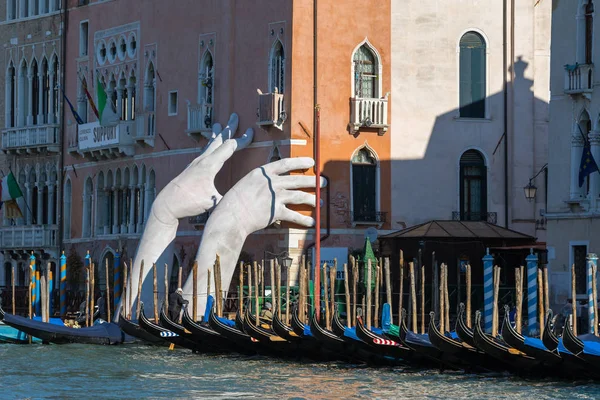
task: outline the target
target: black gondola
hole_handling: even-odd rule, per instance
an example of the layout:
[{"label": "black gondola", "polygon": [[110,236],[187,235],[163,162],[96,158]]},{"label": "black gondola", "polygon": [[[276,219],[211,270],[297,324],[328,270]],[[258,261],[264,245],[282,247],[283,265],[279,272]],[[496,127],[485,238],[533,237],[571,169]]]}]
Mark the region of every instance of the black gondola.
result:
[{"label": "black gondola", "polygon": [[158,338],[144,330],[137,324],[127,319],[122,315],[120,315],[117,321],[117,323],[121,330],[127,334],[140,340],[144,343],[151,345],[160,346],[168,346],[170,343],[162,338]]},{"label": "black gondola", "polygon": [[578,337],[574,335],[572,328],[569,323],[566,323],[563,332],[562,340],[565,348],[577,358],[585,361],[592,368],[589,368],[597,377],[600,376],[600,372],[596,372],[600,367],[600,338],[599,338],[592,334],[583,334]]},{"label": "black gondola", "polygon": [[506,365],[509,371],[521,374],[539,374],[543,372],[540,362],[534,358],[523,353],[514,348],[510,347],[487,334],[483,332],[480,325],[481,321],[481,313],[477,310],[475,318],[475,326],[473,338],[477,348],[502,362]]},{"label": "black gondola", "polygon": [[17,329],[27,334],[38,338],[47,343],[63,344],[74,343],[107,345],[120,344],[124,342],[125,336],[119,327],[113,323],[104,323],[84,328],[73,328],[42,322],[19,316],[5,313],[0,306],[0,314],[5,324]]},{"label": "black gondola", "polygon": [[164,339],[177,346],[189,349],[193,351],[199,351],[199,345],[167,329],[148,320],[146,316],[145,316],[143,303],[140,303],[140,313],[138,322],[140,327],[150,334],[155,337]]},{"label": "black gondola", "polygon": [[298,315],[299,310],[297,304],[292,310],[292,315],[291,326],[294,332],[297,335],[304,338],[308,337],[309,338],[316,340],[312,334],[307,335],[306,328],[311,329],[303,323]]},{"label": "black gondola", "polygon": [[[161,326],[177,334],[181,337],[195,343],[205,352],[217,353],[222,352],[227,352],[226,348],[223,347],[226,343],[218,338],[211,336],[195,335],[188,331],[181,325],[170,320],[166,312],[164,307],[162,307],[159,317]],[[185,309],[187,312],[187,307]]]},{"label": "black gondola", "polygon": [[554,333],[553,329],[550,329],[553,316],[552,314],[552,310],[548,310],[546,314],[545,327],[542,337],[542,341],[544,345],[549,351],[556,352],[559,344],[559,340]]},{"label": "black gondola", "polygon": [[357,337],[377,351],[381,355],[398,359],[398,361],[415,361],[414,359],[415,351],[398,342],[385,338],[366,328],[360,319],[357,321],[356,332]]},{"label": "black gondola", "polygon": [[259,345],[258,340],[254,339],[234,326],[231,326],[221,321],[216,315],[214,311],[214,307],[211,307],[209,314],[209,326],[215,331],[230,341],[243,348],[245,352],[254,354],[258,352],[261,346]]},{"label": "black gondola", "polygon": [[459,312],[457,318],[455,329],[457,335],[461,341],[471,347],[476,348],[476,346],[473,337],[473,330],[467,326],[464,319],[465,315],[465,307],[464,303],[459,303]]},{"label": "black gondola", "polygon": [[279,336],[291,342],[297,342],[302,340],[302,337],[298,335],[294,332],[293,328],[284,323],[279,317],[277,313],[275,313],[273,319],[272,328],[275,333]]},{"label": "black gondola", "polygon": [[429,339],[434,346],[445,353],[450,354],[457,358],[466,362],[465,370],[471,371],[475,370],[496,371],[504,369],[497,361],[479,350],[463,343],[457,340],[442,334],[435,323],[435,313],[430,311],[429,331]]}]

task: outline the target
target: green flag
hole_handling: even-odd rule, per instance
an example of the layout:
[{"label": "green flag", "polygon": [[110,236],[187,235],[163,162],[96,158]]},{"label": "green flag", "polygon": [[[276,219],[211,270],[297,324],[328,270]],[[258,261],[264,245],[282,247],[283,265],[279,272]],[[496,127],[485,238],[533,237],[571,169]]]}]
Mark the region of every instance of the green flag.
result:
[{"label": "green flag", "polygon": [[115,124],[119,119],[116,113],[111,105],[107,106],[109,100],[106,92],[102,83],[98,77],[96,88],[97,89],[98,111],[100,117],[99,122],[101,126],[110,125]]}]

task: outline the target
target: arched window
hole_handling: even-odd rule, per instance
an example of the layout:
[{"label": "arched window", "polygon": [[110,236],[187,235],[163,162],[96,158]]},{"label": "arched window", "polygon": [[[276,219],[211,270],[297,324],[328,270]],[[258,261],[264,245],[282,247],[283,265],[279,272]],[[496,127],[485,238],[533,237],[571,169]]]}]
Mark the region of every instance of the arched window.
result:
[{"label": "arched window", "polygon": [[71,211],[72,203],[72,187],[71,180],[68,178],[65,184],[64,195],[64,211],[63,234],[65,239],[71,239],[71,215],[72,209]]},{"label": "arched window", "polygon": [[47,59],[43,57],[41,68],[42,68],[41,77],[41,91],[42,99],[39,112],[39,119],[38,124],[44,124],[48,123],[49,100],[50,94],[50,85],[48,63]]},{"label": "arched window", "polygon": [[152,62],[150,62],[147,69],[146,74],[144,85],[144,110],[147,112],[155,112],[155,99],[156,95],[155,78],[155,71],[154,66]]},{"label": "arched window", "polygon": [[484,159],[481,153],[475,150],[468,150],[461,156],[460,163],[460,219],[470,221],[487,221],[487,171]]},{"label": "arched window", "polygon": [[136,117],[136,105],[137,107],[136,100],[136,82],[135,69],[132,69],[129,77],[127,89],[127,114],[129,120],[134,120]]},{"label": "arched window", "polygon": [[83,207],[82,230],[82,237],[90,237],[92,232],[91,228],[92,222],[92,207],[93,187],[93,183],[91,177],[88,177],[85,182],[83,197]]},{"label": "arched window", "polygon": [[15,68],[13,63],[11,62],[7,71],[5,84],[6,96],[6,102],[5,127],[9,128],[16,126],[15,122],[16,112],[15,102],[16,86],[16,73]]},{"label": "arched window", "polygon": [[212,125],[213,107],[214,101],[213,97],[214,93],[214,67],[213,58],[211,52],[207,50],[204,55],[200,64],[198,94],[198,104],[202,107],[204,119],[202,122],[205,128],[210,128]]},{"label": "arched window", "polygon": [[467,32],[460,40],[460,103],[460,118],[485,118],[486,77],[486,45],[482,36],[475,32]]},{"label": "arched window", "polygon": [[356,152],[351,161],[352,181],[352,195],[353,221],[358,222],[379,222],[377,211],[377,161],[373,153],[368,148],[364,147]]},{"label": "arched window", "polygon": [[[32,111],[32,123],[37,125],[39,110],[40,88],[38,76],[39,72],[38,65],[37,61],[34,59],[32,63],[31,70],[32,79],[31,80],[30,95],[32,99],[31,107]],[[28,125],[30,122],[28,120]]]},{"label": "arched window", "polygon": [[29,84],[28,76],[28,69],[27,62],[23,60],[19,69],[18,80],[18,88],[17,92],[18,100],[18,126],[20,127],[25,126],[26,122],[27,110],[30,92],[28,88]]},{"label": "arched window", "polygon": [[285,85],[285,55],[283,46],[281,41],[277,40],[274,45],[271,51],[270,74],[270,92],[273,93],[277,92],[280,93],[284,93]]},{"label": "arched window", "polygon": [[379,69],[377,58],[373,51],[369,48],[367,44],[362,44],[355,52],[353,56],[354,80],[354,96],[357,98],[377,98],[379,95],[378,69]]},{"label": "arched window", "polygon": [[594,9],[593,0],[588,0],[587,4],[585,7],[585,64],[593,64],[593,18]]}]

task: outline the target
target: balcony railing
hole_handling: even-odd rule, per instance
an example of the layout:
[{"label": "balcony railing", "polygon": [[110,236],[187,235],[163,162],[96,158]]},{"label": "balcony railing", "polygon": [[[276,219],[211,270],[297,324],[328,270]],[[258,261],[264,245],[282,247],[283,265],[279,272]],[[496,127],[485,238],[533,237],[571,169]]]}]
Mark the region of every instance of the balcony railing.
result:
[{"label": "balcony railing", "polygon": [[578,94],[591,93],[593,89],[593,73],[594,71],[593,64],[576,64],[572,65],[565,65],[565,84],[564,91],[568,94]]},{"label": "balcony railing", "polygon": [[374,223],[381,224],[386,222],[387,212],[376,212],[352,211],[352,219],[354,223]]},{"label": "balcony railing", "polygon": [[209,139],[212,135],[213,108],[211,104],[191,104],[188,100],[187,108],[188,112],[188,116],[186,133],[191,136],[201,135]]},{"label": "balcony railing", "polygon": [[497,212],[452,212],[452,219],[456,221],[480,221],[487,222],[493,224],[497,224]]},{"label": "balcony railing", "polygon": [[4,249],[27,249],[47,247],[53,247],[57,246],[58,227],[55,225],[21,225],[19,226],[4,226],[0,228],[0,247]]},{"label": "balcony railing", "polygon": [[387,116],[388,104],[388,100],[387,96],[381,99],[369,98],[358,98],[354,97],[350,99],[351,107],[350,132],[354,134],[362,128],[366,128],[377,129],[382,136],[389,128]]},{"label": "balcony railing", "polygon": [[[100,126],[98,121],[77,126],[77,153],[94,160],[109,159],[125,156],[131,156],[135,153],[133,140],[136,136],[136,121],[119,121],[116,125]],[[68,151],[72,151],[71,147]]]},{"label": "balcony railing", "polygon": [[280,93],[264,93],[259,92],[259,106],[257,112],[258,119],[257,124],[262,127],[272,126],[280,130],[283,130],[283,125],[287,117],[284,105],[284,95]]},{"label": "balcony railing", "polygon": [[188,222],[193,225],[196,230],[200,230],[201,229],[203,225],[205,225],[208,220],[209,216],[209,212],[207,212],[188,218]]},{"label": "balcony railing", "polygon": [[154,142],[156,131],[155,116],[155,112],[146,112],[141,114],[137,114],[135,119],[136,127],[135,134],[134,138],[136,142],[143,145],[154,146]]},{"label": "balcony railing", "polygon": [[53,152],[60,152],[59,139],[59,128],[57,124],[34,126],[8,128],[2,131],[2,150],[8,153],[18,154],[19,153],[40,153],[44,151]]}]

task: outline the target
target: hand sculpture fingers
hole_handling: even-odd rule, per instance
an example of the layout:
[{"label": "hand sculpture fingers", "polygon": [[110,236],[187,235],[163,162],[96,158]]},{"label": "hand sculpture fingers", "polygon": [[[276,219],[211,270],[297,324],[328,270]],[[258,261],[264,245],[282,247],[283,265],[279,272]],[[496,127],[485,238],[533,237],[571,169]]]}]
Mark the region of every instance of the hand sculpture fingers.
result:
[{"label": "hand sculpture fingers", "polygon": [[225,128],[221,131],[223,139],[223,140],[227,140],[233,138],[238,128],[239,122],[239,118],[237,114],[236,113],[232,113],[228,122]]},{"label": "hand sculpture fingers", "polygon": [[[314,188],[316,185],[316,181],[315,176],[293,175],[289,176],[282,176],[277,179],[277,185],[279,188],[286,189]],[[324,177],[320,177],[320,187],[322,188],[327,185],[327,181]]]},{"label": "hand sculpture fingers", "polygon": [[251,143],[253,138],[254,132],[252,128],[248,128],[242,137],[235,139],[230,139],[226,140],[224,144],[214,151],[213,156],[213,161],[211,164],[211,168],[218,170],[220,170],[223,165],[233,154],[236,150],[240,150],[246,147]]},{"label": "hand sculpture fingers", "polygon": [[279,201],[283,204],[306,205],[313,207],[317,206],[316,205],[316,195],[297,190],[283,190],[279,196]]},{"label": "hand sculpture fingers", "polygon": [[295,211],[293,211],[284,206],[278,213],[277,219],[293,223],[299,225],[307,227],[311,227],[315,225],[315,220],[311,217],[303,215]]},{"label": "hand sculpture fingers", "polygon": [[314,160],[309,157],[299,157],[295,158],[287,158],[273,162],[264,166],[265,172],[270,175],[279,175],[287,173],[296,170],[302,170],[310,168],[314,166]]},{"label": "hand sculpture fingers", "polygon": [[239,123],[239,118],[236,113],[232,113],[228,122],[224,130],[219,123],[215,123],[212,128],[213,132],[213,136],[210,141],[203,153],[203,154],[207,156],[213,153],[218,148],[222,145],[224,141],[232,138],[235,134],[237,130]]}]

